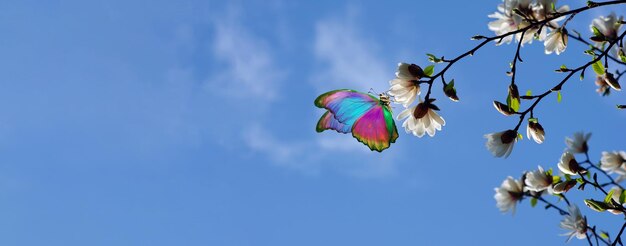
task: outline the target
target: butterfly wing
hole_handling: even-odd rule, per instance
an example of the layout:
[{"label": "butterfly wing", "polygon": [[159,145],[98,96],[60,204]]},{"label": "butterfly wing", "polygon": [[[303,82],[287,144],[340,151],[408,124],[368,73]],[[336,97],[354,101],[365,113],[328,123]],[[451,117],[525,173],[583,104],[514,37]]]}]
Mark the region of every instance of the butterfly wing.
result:
[{"label": "butterfly wing", "polygon": [[389,148],[390,144],[395,142],[398,137],[398,134],[392,114],[386,106],[381,105],[377,105],[360,117],[354,124],[352,128],[352,134],[358,141],[363,143],[373,150],[380,152],[385,149]]},{"label": "butterfly wing", "polygon": [[335,118],[334,114],[329,111],[326,111],[326,112],[320,119],[317,124],[316,130],[317,132],[321,132],[325,130],[330,129],[334,130],[340,133],[348,133],[350,132],[352,127],[351,125],[347,125],[340,122]]},{"label": "butterfly wing", "polygon": [[320,132],[328,129],[332,129],[342,133],[352,132],[353,137],[366,145],[372,150],[381,151],[389,147],[398,137],[397,129],[391,113],[387,106],[382,105],[379,99],[368,94],[358,92],[353,90],[343,89],[328,92],[321,95],[315,100],[315,106],[329,110],[319,119],[316,130]]},{"label": "butterfly wing", "polygon": [[334,115],[334,117],[338,122],[350,127],[362,116],[371,109],[379,104],[379,100],[371,95],[358,92],[353,90],[345,89],[339,89],[341,90],[336,90],[325,93],[316,98],[315,103],[316,107],[324,108]]}]

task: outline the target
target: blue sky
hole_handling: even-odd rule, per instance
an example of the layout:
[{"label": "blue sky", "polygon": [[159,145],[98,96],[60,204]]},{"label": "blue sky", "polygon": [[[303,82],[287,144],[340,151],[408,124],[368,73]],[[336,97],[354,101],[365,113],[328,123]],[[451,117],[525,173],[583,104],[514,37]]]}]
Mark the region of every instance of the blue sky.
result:
[{"label": "blue sky", "polygon": [[[325,91],[341,88],[384,91],[399,61],[427,64],[426,52],[453,58],[476,44],[468,38],[476,34],[491,35],[486,26],[499,1],[466,2],[366,1],[185,1],[25,1],[0,3],[0,57],[0,212],[0,243],[6,245],[493,245],[562,244],[559,215],[521,203],[515,216],[498,212],[492,191],[508,175],[516,176],[539,165],[554,168],[565,146],[563,138],[581,130],[592,131],[591,158],[598,161],[602,150],[623,150],[625,112],[616,111],[613,105],[626,102],[619,92],[607,98],[597,96],[591,75],[584,82],[573,80],[564,86],[562,103],[548,97],[535,111],[548,135],[541,146],[525,140],[517,144],[509,159],[494,159],[485,148],[483,134],[512,128],[517,120],[500,116],[491,105],[492,100],[504,100],[509,78],[504,74],[514,53],[515,45],[490,45],[455,66],[446,76],[456,80],[460,103],[445,100],[437,87],[434,92],[447,124],[434,138],[417,138],[400,131],[400,139],[383,153],[373,153],[347,135],[314,132],[314,125],[323,112],[312,104],[315,97]],[[545,56],[540,42],[524,47],[519,72],[520,90],[545,91],[563,76],[550,71],[565,63],[573,67],[585,62],[584,47],[572,41],[565,54]],[[615,235],[620,219],[606,214],[596,215],[586,208],[581,209],[593,222],[603,223]],[[593,16],[611,13],[608,7],[577,16],[572,25],[585,34]],[[570,6],[582,6],[584,1],[567,1]],[[624,5],[614,11],[626,12]]]}]

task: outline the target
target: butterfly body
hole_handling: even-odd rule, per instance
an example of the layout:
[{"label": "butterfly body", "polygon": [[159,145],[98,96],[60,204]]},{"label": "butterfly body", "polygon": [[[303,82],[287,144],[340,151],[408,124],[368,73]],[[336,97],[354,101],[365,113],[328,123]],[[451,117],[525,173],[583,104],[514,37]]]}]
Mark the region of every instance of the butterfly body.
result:
[{"label": "butterfly body", "polygon": [[371,150],[380,152],[388,147],[397,139],[398,135],[391,111],[389,97],[382,93],[378,99],[372,95],[348,89],[341,89],[328,92],[323,94],[316,98],[315,105],[318,107],[327,109],[318,122],[316,129],[317,133],[326,130],[331,129],[341,133],[346,133],[351,132],[353,137],[364,144],[368,146]]}]

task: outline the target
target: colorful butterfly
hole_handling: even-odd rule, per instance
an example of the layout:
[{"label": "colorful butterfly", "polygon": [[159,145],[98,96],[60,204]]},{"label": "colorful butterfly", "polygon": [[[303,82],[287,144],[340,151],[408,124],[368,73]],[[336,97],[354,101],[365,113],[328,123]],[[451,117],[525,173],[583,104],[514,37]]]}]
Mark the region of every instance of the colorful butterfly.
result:
[{"label": "colorful butterfly", "polygon": [[341,89],[325,93],[317,97],[315,101],[316,107],[328,109],[317,123],[316,131],[321,132],[328,129],[334,130],[340,133],[345,133],[352,132],[352,136],[369,147],[373,151],[381,152],[386,149],[398,138],[398,134],[394,120],[391,112],[389,95],[381,94],[378,99],[372,95],[348,89]]}]

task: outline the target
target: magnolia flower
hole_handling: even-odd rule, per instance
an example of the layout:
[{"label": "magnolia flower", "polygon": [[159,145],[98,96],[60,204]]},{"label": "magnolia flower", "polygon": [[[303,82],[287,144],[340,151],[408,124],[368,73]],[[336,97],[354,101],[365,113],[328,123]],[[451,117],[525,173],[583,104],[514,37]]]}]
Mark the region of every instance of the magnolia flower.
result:
[{"label": "magnolia flower", "polygon": [[560,53],[564,52],[567,46],[568,37],[568,33],[566,29],[564,28],[559,28],[549,33],[544,43],[545,48],[545,52],[546,54],[550,54],[554,52],[558,55],[560,55]]},{"label": "magnolia flower", "polygon": [[596,90],[596,92],[603,96],[608,96],[610,93],[610,87],[608,83],[606,81],[606,76],[602,75],[603,76],[598,75],[595,82],[596,86],[598,86],[598,88]]},{"label": "magnolia flower", "polygon": [[[497,19],[489,23],[488,27],[498,35],[502,35],[516,30],[526,28],[532,24],[526,19],[533,19],[536,21],[541,21],[549,17],[556,12],[565,12],[569,10],[569,6],[563,6],[556,10],[551,7],[557,2],[554,0],[541,0],[536,3],[530,0],[504,0],[504,3],[498,6],[498,11],[487,17]],[[537,25],[525,31],[522,39],[522,33],[515,34],[517,40],[523,44],[530,43],[536,38],[542,41],[546,38],[548,29],[559,27],[558,22],[562,20],[566,17],[562,16],[547,23],[547,25],[540,29]],[[502,43],[510,43],[512,40],[512,34],[498,41],[498,45]],[[516,9],[518,13],[514,12]]]},{"label": "magnolia flower", "polygon": [[[616,152],[618,151],[609,152],[603,151],[601,159],[601,166],[600,164],[601,169],[609,173],[616,173],[620,175],[626,175],[626,152],[622,151]],[[622,177],[617,179],[623,179]]]},{"label": "magnolia flower", "polygon": [[[495,18],[496,20],[489,22],[488,26],[490,30],[495,32],[496,35],[500,35],[511,32],[517,30],[518,26],[514,18],[512,10],[513,10],[516,0],[505,0],[504,3],[498,6],[498,11],[493,14],[487,16],[490,18]],[[510,35],[505,37],[500,41],[496,44],[509,43],[512,41],[512,36]]]},{"label": "magnolia flower", "polygon": [[501,132],[491,133],[483,136],[487,139],[486,147],[494,156],[499,157],[508,157],[512,151],[514,145],[517,140],[518,133],[513,130],[507,130]]},{"label": "magnolia flower", "polygon": [[409,132],[418,137],[422,137],[426,133],[431,137],[435,136],[436,130],[440,131],[445,124],[445,120],[439,115],[434,111],[438,111],[440,109],[435,105],[431,103],[435,101],[435,99],[429,99],[425,102],[421,102],[417,105],[406,109],[398,115],[397,119],[400,120],[407,118],[402,125],[407,133]]},{"label": "magnolia flower", "polygon": [[611,13],[608,17],[601,16],[593,20],[590,26],[591,31],[593,32],[593,27],[597,28],[600,33],[605,37],[610,40],[616,39],[618,36],[618,32],[621,26],[621,22],[623,21],[623,16],[620,16],[619,19],[616,17],[615,13]]},{"label": "magnolia flower", "polygon": [[580,173],[585,173],[583,172],[587,171],[580,167],[578,163],[575,159],[572,153],[568,152],[564,152],[559,161],[558,166],[559,170],[564,173],[570,175],[577,175]]},{"label": "magnolia flower", "polygon": [[[621,87],[618,81],[617,81],[612,73],[606,72],[605,74],[598,76],[597,77],[596,81],[596,85],[598,85],[602,88],[603,87],[605,87],[607,91],[609,87],[617,91],[621,91]],[[608,94],[608,93],[609,92],[605,93]]]},{"label": "magnolia flower", "polygon": [[552,180],[553,182],[552,176],[547,174],[541,166],[538,166],[538,170],[527,172],[525,182],[526,186],[525,188],[530,191],[540,192],[548,189],[550,193],[551,191]]},{"label": "magnolia flower", "polygon": [[584,134],[583,132],[577,132],[576,134],[575,132],[573,138],[568,138],[567,136],[565,141],[568,148],[570,152],[577,153],[584,153],[588,151],[588,147],[587,142],[591,136],[591,133]]},{"label": "magnolia flower", "polygon": [[523,185],[521,181],[513,178],[509,176],[507,179],[502,182],[501,186],[495,189],[496,194],[494,196],[495,201],[496,199],[497,206],[502,213],[510,211],[513,213],[515,212],[516,205],[523,197]]},{"label": "magnolia flower", "polygon": [[533,121],[529,121],[528,123],[527,130],[527,136],[529,139],[533,139],[536,143],[541,144],[545,139],[545,133],[543,127],[537,122]]},{"label": "magnolia flower", "polygon": [[567,242],[568,241],[575,236],[579,239],[583,239],[586,238],[587,224],[586,217],[583,217],[578,207],[574,204],[568,207],[569,214],[565,215],[563,220],[561,221],[560,226],[562,228],[571,231],[560,235],[568,236]]},{"label": "magnolia flower", "polygon": [[394,96],[395,101],[402,104],[406,107],[414,102],[416,96],[420,94],[420,90],[419,81],[424,75],[423,70],[418,66],[414,64],[400,63],[398,65],[398,69],[396,73],[396,78],[389,82],[391,87],[389,91],[389,95]]}]

